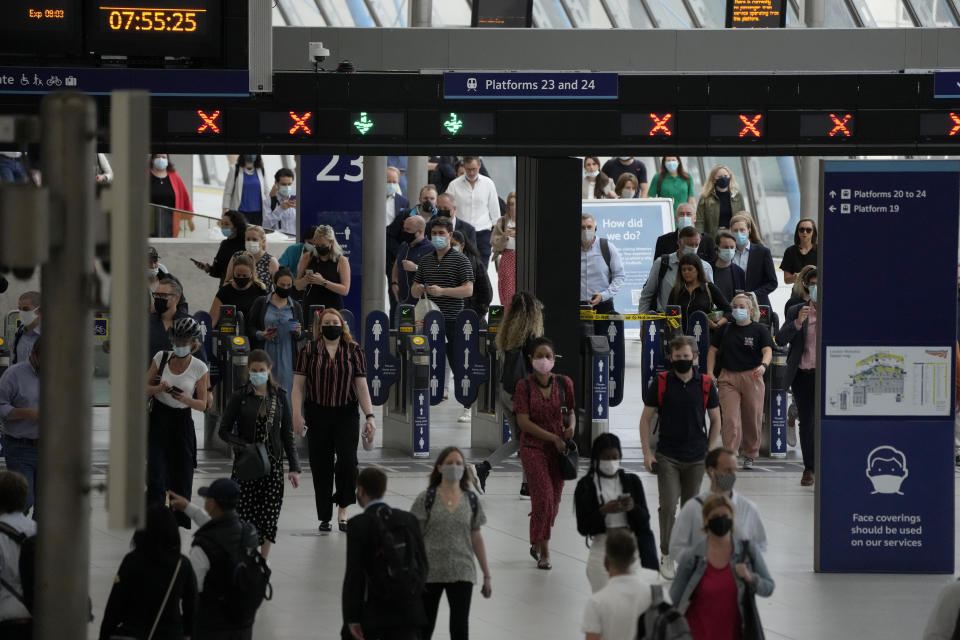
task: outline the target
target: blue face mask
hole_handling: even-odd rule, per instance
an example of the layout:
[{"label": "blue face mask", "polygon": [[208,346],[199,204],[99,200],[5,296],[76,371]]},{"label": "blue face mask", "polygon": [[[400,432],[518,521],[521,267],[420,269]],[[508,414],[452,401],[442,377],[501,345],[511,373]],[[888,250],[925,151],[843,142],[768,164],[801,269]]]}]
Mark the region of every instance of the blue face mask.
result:
[{"label": "blue face mask", "polygon": [[293,195],[293,185],[280,185],[278,188],[278,195],[285,198],[288,198]]},{"label": "blue face mask", "polygon": [[664,163],[666,168],[670,172],[678,171],[677,170],[679,166],[679,161],[668,161]]},{"label": "blue face mask", "polygon": [[221,227],[221,232],[224,237],[229,238],[233,236],[234,231],[232,227]]},{"label": "blue face mask", "polygon": [[585,172],[585,175],[590,178],[594,178],[598,177],[599,173],[599,171],[592,171],[588,172]]},{"label": "blue face mask", "polygon": [[749,315],[748,309],[738,308],[733,308],[732,311],[732,316],[735,321],[739,323],[747,320]]},{"label": "blue face mask", "polygon": [[446,237],[442,236],[433,236],[431,239],[432,244],[437,250],[441,250],[447,247],[448,242]]},{"label": "blue face mask", "polygon": [[726,262],[731,262],[735,255],[735,249],[731,248],[726,249],[719,249],[718,252],[720,259]]},{"label": "blue face mask", "polygon": [[687,227],[693,227],[693,218],[689,216],[678,216],[677,228],[678,230]]},{"label": "blue face mask", "polygon": [[191,354],[191,346],[175,346],[173,349],[174,354],[176,357],[183,358]]},{"label": "blue face mask", "polygon": [[732,235],[734,235],[736,241],[736,245],[739,247],[746,246],[748,239],[748,234],[744,232],[736,232]]},{"label": "blue face mask", "polygon": [[249,375],[250,382],[255,386],[259,387],[264,385],[268,382],[269,378],[269,372],[250,372]]},{"label": "blue face mask", "polygon": [[818,298],[818,284],[811,284],[808,288],[809,293],[811,301],[816,302]]}]

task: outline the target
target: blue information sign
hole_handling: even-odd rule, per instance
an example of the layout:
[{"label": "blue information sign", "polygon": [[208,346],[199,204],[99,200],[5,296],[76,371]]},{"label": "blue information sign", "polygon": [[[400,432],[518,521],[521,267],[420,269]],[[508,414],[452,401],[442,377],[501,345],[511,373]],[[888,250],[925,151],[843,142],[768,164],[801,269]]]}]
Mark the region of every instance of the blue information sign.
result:
[{"label": "blue information sign", "polygon": [[428,351],[430,355],[430,377],[429,388],[431,405],[436,405],[443,401],[446,365],[444,322],[442,313],[435,309],[424,316],[422,333],[426,336]]},{"label": "blue information sign", "polygon": [[[816,542],[815,567],[818,571],[952,573],[954,568],[954,465],[953,460],[954,358],[957,324],[955,301],[955,272],[960,210],[960,161],[824,161],[823,166],[820,252],[821,270],[817,328],[820,332],[819,359]],[[923,261],[876,260],[876,248],[896,238],[916,237],[917,229],[934,230],[923,237]],[[896,293],[895,312],[884,314],[873,287],[866,286],[854,264],[871,264],[871,280]]]},{"label": "blue information sign", "polygon": [[396,381],[399,375],[400,364],[398,359],[391,353],[389,344],[390,338],[390,324],[386,313],[374,310],[366,318],[364,346],[367,365],[367,381],[370,392],[372,404],[379,406],[385,404],[389,396],[389,390]]},{"label": "blue information sign", "polygon": [[643,348],[641,356],[642,387],[645,393],[652,379],[656,376],[657,372],[663,369],[662,340],[658,320],[647,320],[642,322],[642,332]]},{"label": "blue information sign", "polygon": [[362,156],[321,155],[313,156],[306,155],[301,157],[301,184],[299,188],[298,207],[300,238],[309,226],[328,225],[333,228],[344,255],[348,258],[351,270],[351,280],[350,293],[344,298],[344,306],[352,311],[357,318],[361,316],[362,263],[362,187],[363,171]]},{"label": "blue information sign", "polygon": [[787,411],[788,407],[786,390],[772,390],[770,396],[770,405],[769,410],[771,418],[770,447],[770,456],[773,458],[785,458],[787,451],[786,428],[787,430]]},{"label": "blue information sign", "polygon": [[513,99],[525,100],[536,99],[576,99],[593,100],[618,98],[618,74],[611,73],[570,72],[566,73],[546,72],[446,72],[444,76],[444,98],[449,99],[494,99],[498,100]]},{"label": "blue information sign", "polygon": [[0,94],[43,94],[60,90],[74,90],[96,95],[104,95],[116,90],[148,90],[153,96],[196,96],[249,97],[248,70],[207,69],[163,69],[87,68],[21,67],[0,67]]},{"label": "blue information sign", "polygon": [[935,84],[934,85],[934,98],[960,98],[960,71],[937,71],[934,75]]},{"label": "blue information sign", "polygon": [[600,354],[594,353],[592,371],[593,371],[592,388],[593,420],[609,420],[609,395],[608,391],[609,373],[609,358],[607,354]]},{"label": "blue information sign", "polygon": [[430,393],[428,389],[414,391],[414,422],[413,455],[416,457],[425,457],[429,456],[430,439],[429,419],[430,411]]},{"label": "blue information sign", "polygon": [[455,331],[453,338],[453,361],[451,365],[454,376],[454,392],[457,399],[464,407],[472,406],[477,397],[480,385],[488,380],[489,374],[489,368],[486,356],[479,350],[479,330],[480,326],[478,316],[473,310],[465,309],[457,316]]},{"label": "blue information sign", "polygon": [[624,332],[624,321],[603,320],[594,322],[594,331],[596,335],[607,336],[610,348],[610,371],[608,391],[610,406],[617,406],[622,402],[624,390],[625,347]]},{"label": "blue information sign", "polygon": [[689,325],[691,329],[691,334],[697,342],[699,368],[701,373],[713,373],[707,371],[707,357],[710,345],[709,330],[709,325],[707,317],[705,313],[700,310],[691,314]]}]

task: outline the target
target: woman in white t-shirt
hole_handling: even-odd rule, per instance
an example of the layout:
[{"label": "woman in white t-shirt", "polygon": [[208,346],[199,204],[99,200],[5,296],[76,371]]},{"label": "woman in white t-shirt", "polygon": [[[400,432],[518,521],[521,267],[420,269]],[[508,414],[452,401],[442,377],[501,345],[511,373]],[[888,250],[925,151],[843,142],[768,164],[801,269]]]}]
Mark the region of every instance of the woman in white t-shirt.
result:
[{"label": "woman in white t-shirt", "polygon": [[[170,352],[163,351],[156,353],[147,374],[147,394],[153,400],[148,419],[147,504],[163,504],[168,489],[190,500],[197,446],[192,410],[203,411],[206,407],[209,378],[207,365],[193,355],[202,345],[201,327],[192,317],[176,319],[167,332],[174,349]],[[189,518],[177,512],[178,523],[185,528],[190,528]]]}]

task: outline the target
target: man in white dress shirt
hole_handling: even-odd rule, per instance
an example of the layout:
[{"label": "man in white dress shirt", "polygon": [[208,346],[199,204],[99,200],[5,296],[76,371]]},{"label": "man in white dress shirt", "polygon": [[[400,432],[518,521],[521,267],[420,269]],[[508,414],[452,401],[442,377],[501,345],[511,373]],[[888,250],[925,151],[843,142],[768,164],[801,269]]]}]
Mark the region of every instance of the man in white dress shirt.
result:
[{"label": "man in white dress shirt", "polygon": [[493,225],[501,216],[498,196],[494,182],[489,178],[480,174],[481,162],[478,157],[466,156],[463,160],[464,175],[455,179],[449,184],[446,193],[452,195],[456,204],[457,216],[462,220],[472,225],[477,230],[477,245],[485,264],[489,262],[491,253],[490,235]]}]

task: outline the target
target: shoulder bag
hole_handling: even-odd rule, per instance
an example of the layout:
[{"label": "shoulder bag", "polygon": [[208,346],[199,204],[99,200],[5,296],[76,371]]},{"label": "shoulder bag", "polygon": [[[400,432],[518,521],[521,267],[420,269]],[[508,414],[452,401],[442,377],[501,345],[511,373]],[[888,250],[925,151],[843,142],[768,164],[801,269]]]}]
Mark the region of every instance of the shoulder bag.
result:
[{"label": "shoulder bag", "polygon": [[[240,481],[250,481],[259,479],[269,475],[273,469],[265,440],[246,444],[238,453],[235,464],[236,479]],[[267,432],[268,439],[274,422],[276,414],[277,400],[276,395],[271,394],[270,405],[266,419],[268,427]]]},{"label": "shoulder bag", "polygon": [[[579,466],[579,450],[575,440],[571,439],[566,441],[566,447],[564,451],[560,456],[560,467],[563,480],[576,480],[578,476]],[[561,412],[561,420],[565,417],[569,411],[566,405],[565,387],[567,378],[564,376],[554,376],[560,396]]]},{"label": "shoulder bag", "polygon": [[[162,380],[162,376],[171,356],[171,352],[164,351],[161,362],[158,368],[158,373],[155,379],[157,385]],[[147,403],[147,411],[148,415],[152,412],[155,401],[155,396],[149,396]]]},{"label": "shoulder bag", "polygon": [[[765,635],[756,602],[755,589],[748,583],[745,587],[742,604],[743,620],[743,631],[742,636],[743,640],[765,640]],[[742,560],[748,563],[749,567],[752,572],[754,563],[751,560],[750,546],[749,541],[743,540],[743,556]]]},{"label": "shoulder bag", "polygon": [[[178,560],[172,577],[168,587],[149,633],[145,640],[152,640],[155,634],[157,627],[168,602],[177,578],[179,574],[182,563],[182,555]],[[110,640],[137,640],[136,636],[120,635],[114,634],[110,636]],[[124,632],[121,628],[121,634]]]}]

